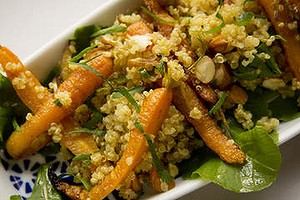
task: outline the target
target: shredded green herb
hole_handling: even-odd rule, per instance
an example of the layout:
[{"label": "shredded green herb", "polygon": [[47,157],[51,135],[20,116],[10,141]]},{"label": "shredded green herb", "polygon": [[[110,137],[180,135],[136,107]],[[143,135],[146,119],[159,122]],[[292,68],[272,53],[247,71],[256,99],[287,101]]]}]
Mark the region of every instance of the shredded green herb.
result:
[{"label": "shredded green herb", "polygon": [[134,123],[134,124],[139,131],[143,134],[146,139],[149,146],[149,149],[153,159],[153,162],[158,174],[161,179],[162,180],[168,184],[172,182],[174,178],[169,174],[167,170],[166,170],[158,157],[157,152],[156,154],[155,146],[151,139],[149,135],[145,133],[143,129],[141,124],[139,122],[137,118]]},{"label": "shredded green herb", "polygon": [[[141,92],[146,88],[143,86],[137,86],[128,90],[129,94],[133,95],[132,94]],[[118,98],[122,96],[123,96],[120,92],[116,92],[112,94],[112,98]]]},{"label": "shredded green herb", "polygon": [[165,67],[166,69],[164,59],[165,56],[163,54],[159,54],[161,55],[161,57],[160,61],[157,67],[158,72],[163,76],[165,73],[166,70]]},{"label": "shredded green herb", "polygon": [[94,45],[92,45],[84,49],[76,55],[75,56],[71,58],[70,62],[77,62],[82,59],[85,54],[92,49],[96,48],[98,45],[96,44]]},{"label": "shredded green herb", "polygon": [[211,115],[215,115],[220,108],[221,108],[225,101],[228,95],[228,93],[226,92],[221,92],[220,97],[214,106],[209,110],[209,114]]},{"label": "shredded green herb", "polygon": [[62,107],[63,106],[59,99],[56,99],[52,102],[55,104],[60,107]]},{"label": "shredded green herb", "polygon": [[138,104],[130,93],[123,87],[114,88],[117,89],[115,90],[121,93],[134,107],[137,113],[138,113],[140,112],[140,108]]},{"label": "shredded green herb", "polygon": [[91,129],[101,121],[102,121],[103,117],[103,116],[98,110],[94,109],[92,109],[93,115],[92,113],[92,118],[83,125],[83,127],[90,129]]},{"label": "shredded green herb", "polygon": [[255,16],[254,13],[250,12],[245,12],[241,14],[238,18],[237,25],[240,26],[244,26],[248,24],[254,17]]},{"label": "shredded green herb", "polygon": [[219,12],[218,14],[217,12],[216,17],[219,18],[222,22],[220,25],[213,28],[209,30],[205,31],[204,31],[201,33],[208,34],[213,34],[217,32],[222,29],[225,25],[224,19],[223,18]]},{"label": "shredded green herb", "polygon": [[174,21],[170,21],[163,19],[159,17],[155,14],[148,10],[146,7],[142,6],[141,5],[141,10],[146,14],[154,19],[159,22],[165,24],[173,24],[176,22]]},{"label": "shredded green herb", "polygon": [[21,129],[15,117],[12,119],[12,124],[14,128],[14,130],[18,131],[22,130]]},{"label": "shredded green herb", "polygon": [[128,29],[125,26],[121,25],[116,25],[103,29],[101,29],[97,31],[92,34],[91,35],[90,37],[92,38],[97,37],[101,35],[109,34],[114,33],[120,32],[124,32]]},{"label": "shredded green herb", "polygon": [[66,133],[68,134],[83,133],[88,133],[93,134],[97,136],[101,136],[100,137],[104,136],[106,132],[104,130],[100,129],[91,129],[93,130],[86,128],[79,128],[72,131]]},{"label": "shredded green herb", "polygon": [[79,176],[75,176],[76,180],[77,179],[82,183],[86,190],[90,190],[92,187],[90,183],[83,178]]}]

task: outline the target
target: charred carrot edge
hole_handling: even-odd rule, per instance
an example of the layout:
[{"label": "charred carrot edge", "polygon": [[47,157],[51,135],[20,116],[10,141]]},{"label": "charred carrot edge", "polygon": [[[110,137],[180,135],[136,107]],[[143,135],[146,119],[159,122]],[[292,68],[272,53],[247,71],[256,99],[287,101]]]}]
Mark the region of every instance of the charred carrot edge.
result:
[{"label": "charred carrot edge", "polygon": [[[64,119],[67,116],[77,107],[96,89],[103,83],[103,80],[91,72],[82,68],[78,68],[71,74],[67,80],[62,83],[58,89],[57,93],[66,93],[70,100],[71,100],[70,105],[63,106],[61,107],[54,103],[56,99],[53,94],[43,103],[34,116],[33,116],[21,126],[21,130],[13,132],[9,138],[6,144],[7,149],[9,154],[14,158],[19,158],[33,140],[49,128],[51,123],[57,123]],[[109,57],[99,56],[93,60],[89,63],[93,68],[106,77],[111,74],[113,66],[112,61]]]},{"label": "charred carrot edge", "polygon": [[[135,169],[142,159],[143,154],[148,148],[146,140],[143,134],[136,128],[131,131],[129,142],[120,159],[111,173],[105,177],[103,181],[92,188],[88,194],[88,197],[93,200],[106,198],[105,197],[109,194],[116,188],[117,188],[120,183],[126,179],[127,175]],[[151,92],[145,99],[142,105],[138,118],[139,122],[142,126],[145,134],[156,136],[163,122],[167,115],[168,110],[172,99],[172,93],[170,89],[164,88],[158,88]]]},{"label": "charred carrot edge", "polygon": [[[231,164],[240,164],[244,163],[246,157],[243,151],[231,140],[226,136],[223,133],[214,120],[210,116],[207,110],[201,101],[197,97],[195,93],[190,87],[189,85],[183,82],[179,86],[173,89],[173,102],[176,107],[184,114],[186,118],[195,128],[198,133],[210,149],[211,149],[220,156],[221,159]],[[200,116],[195,119],[190,116],[190,112],[195,108],[200,111]]]},{"label": "charred carrot edge", "polygon": [[278,9],[279,7],[279,1],[259,0],[257,1],[262,5],[265,10],[275,29],[277,33],[283,37],[285,39],[280,43],[282,43],[289,66],[291,70],[299,81],[300,79],[300,59],[298,53],[299,55],[300,49],[300,42],[297,38],[299,34],[298,29],[296,28],[292,29],[288,27],[288,24],[293,22],[294,20],[291,16],[288,9],[288,5],[282,4],[280,5],[285,7],[283,8],[285,9]]}]

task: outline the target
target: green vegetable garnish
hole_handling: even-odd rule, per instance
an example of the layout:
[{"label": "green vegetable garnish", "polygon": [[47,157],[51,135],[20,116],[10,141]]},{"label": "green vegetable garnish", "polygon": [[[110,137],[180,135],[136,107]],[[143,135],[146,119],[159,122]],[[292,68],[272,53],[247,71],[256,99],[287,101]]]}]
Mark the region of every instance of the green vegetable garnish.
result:
[{"label": "green vegetable garnish", "polygon": [[90,46],[91,36],[93,34],[98,31],[102,27],[95,25],[89,25],[91,26],[86,26],[77,28],[74,33],[74,34],[70,39],[70,40],[75,41],[76,45],[76,50],[77,52],[81,52],[84,49]]},{"label": "green vegetable garnish", "polygon": [[31,196],[26,200],[43,200],[47,199],[56,200],[62,200],[62,198],[58,191],[54,188],[52,184],[49,176],[49,172],[50,166],[49,164],[44,164],[46,165],[42,165],[38,171],[38,173],[34,186]]},{"label": "green vegetable garnish", "polygon": [[160,178],[165,182],[167,183],[167,184],[172,182],[174,179],[168,172],[164,167],[160,160],[159,159],[155,149],[155,146],[150,137],[147,133],[146,135],[142,127],[142,126],[137,119],[134,123],[135,127],[143,134],[146,139],[149,146],[149,149],[152,156],[154,165]]},{"label": "green vegetable garnish", "polygon": [[77,129],[76,129],[67,133],[68,134],[83,133],[88,133],[93,134],[97,136],[103,136],[105,135],[105,131],[101,129],[93,129],[93,130],[86,128],[79,128]]},{"label": "green vegetable garnish", "polygon": [[104,29],[100,29],[92,34],[91,35],[90,37],[92,38],[102,35],[114,33],[120,32],[124,32],[128,29],[125,26],[121,25],[115,25]]},{"label": "green vegetable garnish", "polygon": [[220,97],[215,105],[209,110],[209,114],[211,115],[215,115],[220,108],[221,108],[225,101],[228,95],[226,92],[221,92]]},{"label": "green vegetable garnish", "polygon": [[238,19],[237,24],[239,26],[244,26],[248,24],[254,17],[255,16],[254,13],[250,12],[245,12],[241,14]]},{"label": "green vegetable garnish", "polygon": [[219,12],[218,14],[217,12],[216,17],[222,21],[220,25],[213,28],[209,30],[201,32],[204,34],[213,34],[217,32],[222,29],[225,25],[224,19],[223,18]]}]

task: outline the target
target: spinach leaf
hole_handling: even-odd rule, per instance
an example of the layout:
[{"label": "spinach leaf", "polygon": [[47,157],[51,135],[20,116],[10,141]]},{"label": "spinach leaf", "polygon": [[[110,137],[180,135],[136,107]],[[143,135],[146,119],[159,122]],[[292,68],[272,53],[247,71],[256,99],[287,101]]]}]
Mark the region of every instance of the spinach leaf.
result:
[{"label": "spinach leaf", "polygon": [[238,78],[249,80],[253,80],[259,78],[265,78],[276,77],[280,75],[281,71],[272,52],[271,51],[264,43],[261,43],[257,48],[258,53],[265,53],[271,56],[270,57],[269,59],[263,59],[256,55],[252,62],[248,65],[243,67],[242,62],[243,58],[242,57],[239,61],[239,66],[237,69],[233,70],[233,75]]},{"label": "spinach leaf", "polygon": [[265,95],[267,92],[267,91],[260,88],[258,88],[254,91],[249,91],[248,94],[248,100],[244,106],[244,108],[252,113],[252,118],[253,122],[255,122],[264,116],[269,116],[271,115],[271,111],[269,109],[268,100]]},{"label": "spinach leaf", "polygon": [[240,133],[236,132],[231,133],[234,139],[240,146],[247,156],[245,165],[231,165],[226,163],[216,156],[213,156],[192,173],[192,178],[197,178],[206,179],[216,183],[226,189],[236,192],[248,192],[261,190],[272,184],[276,179],[281,163],[281,156],[277,145],[274,143],[272,139],[262,128],[256,127],[252,129],[252,130]]},{"label": "spinach leaf", "polygon": [[283,98],[281,94],[277,91],[273,91],[261,88],[257,88],[253,93],[252,91],[248,92],[248,100],[244,107],[244,108],[252,113],[252,119],[255,123],[259,119],[264,116],[271,116],[277,118],[282,121],[288,121],[296,118],[300,116],[297,99],[298,99],[299,95],[297,92],[294,97]]},{"label": "spinach leaf", "polygon": [[269,103],[269,108],[271,111],[273,116],[277,118],[282,121],[289,121],[298,117],[300,117],[299,107],[297,105],[297,97],[298,95],[293,96],[295,97],[289,98],[284,98],[281,96],[277,96],[279,97],[273,100],[273,101]]},{"label": "spinach leaf", "polygon": [[38,172],[37,178],[35,182],[32,194],[27,200],[62,200],[62,198],[58,191],[54,188],[49,177],[50,164],[46,164],[41,166]]}]

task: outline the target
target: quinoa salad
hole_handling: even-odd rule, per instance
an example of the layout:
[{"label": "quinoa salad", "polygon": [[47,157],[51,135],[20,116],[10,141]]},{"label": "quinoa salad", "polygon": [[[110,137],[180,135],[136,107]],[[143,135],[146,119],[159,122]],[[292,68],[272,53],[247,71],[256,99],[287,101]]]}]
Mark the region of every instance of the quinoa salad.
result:
[{"label": "quinoa salad", "polygon": [[[209,180],[226,189],[236,192],[249,192],[263,190],[275,181],[281,164],[281,156],[277,145],[278,135],[276,130],[280,123],[299,117],[300,60],[295,54],[300,48],[298,3],[293,1],[243,0],[143,0],[143,4],[128,14],[118,14],[110,27],[102,27],[97,24],[77,28],[65,48],[60,60],[47,79],[41,83],[7,47],[0,46],[1,79],[0,83],[1,101],[1,117],[9,119],[0,123],[0,147],[14,159],[23,158],[42,151],[46,148],[54,148],[68,163],[67,173],[63,175],[53,174],[50,163],[43,166],[37,175],[49,174],[51,192],[47,193],[49,199],[102,199],[115,190],[121,199],[139,199],[149,188],[157,193],[168,191],[176,187],[176,178]],[[36,188],[42,187],[37,180],[31,200],[38,196],[47,197]],[[4,97],[3,93],[15,93],[14,99]]]}]

